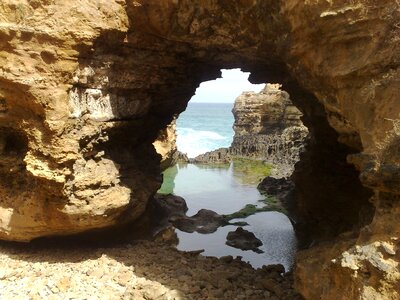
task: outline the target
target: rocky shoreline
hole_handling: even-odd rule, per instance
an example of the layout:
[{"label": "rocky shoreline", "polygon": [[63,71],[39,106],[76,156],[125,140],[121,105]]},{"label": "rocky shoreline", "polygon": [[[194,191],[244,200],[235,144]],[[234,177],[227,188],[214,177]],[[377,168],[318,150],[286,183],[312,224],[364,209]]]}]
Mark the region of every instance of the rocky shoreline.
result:
[{"label": "rocky shoreline", "polygon": [[303,299],[293,290],[293,280],[291,274],[282,274],[282,266],[270,266],[255,270],[247,263],[229,256],[218,259],[214,257],[203,257],[197,252],[181,252],[161,242],[139,241],[134,243],[101,248],[86,247],[75,245],[70,245],[62,247],[48,243],[41,245],[0,243],[0,299],[136,299],[247,299],[251,300],[268,299]]},{"label": "rocky shoreline", "polygon": [[280,84],[266,84],[265,88],[260,93],[250,92],[245,92],[236,98],[232,112],[235,120],[233,125],[234,131],[233,142],[229,148],[221,148],[201,154],[194,158],[188,158],[180,155],[183,160],[190,163],[205,164],[224,164],[229,163],[236,159],[247,158],[245,159],[261,160],[274,166],[273,175],[278,178],[284,177],[288,177],[293,173],[295,163],[299,161],[301,152],[303,151],[307,140],[308,130],[303,124],[301,120],[302,114],[294,105],[291,101],[288,93],[282,90]]}]

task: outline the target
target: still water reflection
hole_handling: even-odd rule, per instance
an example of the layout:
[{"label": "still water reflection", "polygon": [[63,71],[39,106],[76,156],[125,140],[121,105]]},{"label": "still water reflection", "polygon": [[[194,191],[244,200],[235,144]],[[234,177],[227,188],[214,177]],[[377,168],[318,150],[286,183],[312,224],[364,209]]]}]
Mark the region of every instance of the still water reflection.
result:
[{"label": "still water reflection", "polygon": [[[240,168],[235,168],[233,164],[219,167],[202,166],[190,164],[178,164],[164,172],[164,183],[159,192],[164,193],[171,193],[183,197],[186,201],[189,209],[187,214],[190,216],[196,214],[198,210],[204,208],[212,210],[220,214],[231,214],[241,209],[247,204],[263,205],[259,202],[265,198],[260,194],[256,187],[258,182],[263,176],[259,178]],[[259,267],[265,264],[283,264],[287,270],[291,267],[296,249],[296,240],[292,224],[284,214],[277,212],[262,212],[237,221],[245,221],[250,225],[243,228],[254,233],[264,244],[259,248],[265,252],[259,254],[252,251],[244,251],[225,245],[227,232],[235,230],[237,226],[228,226],[222,227],[212,234],[187,233],[177,230],[179,240],[178,249],[183,250],[192,250],[205,249],[204,255],[221,257],[227,255],[242,256],[244,261],[248,261],[255,267]]]}]

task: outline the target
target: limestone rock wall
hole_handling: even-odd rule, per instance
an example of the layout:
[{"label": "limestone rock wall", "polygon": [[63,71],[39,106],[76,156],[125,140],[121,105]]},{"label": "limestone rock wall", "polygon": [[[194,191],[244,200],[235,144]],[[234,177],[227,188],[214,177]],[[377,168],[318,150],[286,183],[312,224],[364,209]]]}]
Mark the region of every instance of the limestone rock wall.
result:
[{"label": "limestone rock wall", "polygon": [[232,160],[230,149],[231,148],[220,148],[213,150],[199,155],[194,158],[189,159],[189,162],[193,163],[206,164],[230,164]]},{"label": "limestone rock wall", "polygon": [[176,141],[177,136],[176,135],[176,119],[174,118],[172,122],[165,128],[160,131],[157,138],[153,144],[157,153],[161,156],[161,160],[160,164],[161,170],[164,170],[175,163],[178,158],[177,148]]},{"label": "limestone rock wall", "polygon": [[303,227],[313,240],[312,247],[299,253],[296,272],[297,289],[308,299],[395,299],[399,297],[399,244],[400,230],[399,149],[400,7],[398,1],[384,0],[283,1],[271,0],[216,1],[188,0],[106,0],[41,0],[5,0],[0,3],[0,239],[27,240],[44,235],[65,234],[109,226],[135,219],[143,211],[147,200],[160,186],[160,158],[152,144],[177,113],[181,113],[200,82],[218,77],[220,68],[240,67],[250,72],[253,83],[280,82],[303,115],[302,120],[310,133],[310,141],[294,173],[298,196],[297,207],[303,218]]},{"label": "limestone rock wall", "polygon": [[[326,133],[319,135],[317,125],[310,130],[315,137],[297,169],[296,177],[301,196],[298,200],[301,210],[313,220],[313,211],[325,211],[318,202],[327,204],[325,194],[333,193],[340,200],[336,206],[326,205],[331,217],[337,214],[347,219],[354,203],[365,197],[365,193],[350,179],[359,176],[348,171],[346,176],[335,172],[347,166],[340,162],[347,158],[348,162],[354,163],[360,172],[359,177],[363,185],[372,189],[373,195],[370,200],[375,209],[371,211],[366,203],[358,207],[359,214],[358,221],[363,228],[358,233],[357,224],[353,221],[353,232],[320,246],[315,246],[299,254],[297,264],[298,288],[307,299],[399,299],[399,246],[400,228],[393,219],[399,218],[398,186],[395,174],[400,165],[394,150],[399,146],[396,126],[399,115],[398,97],[400,88],[399,76],[400,54],[399,42],[400,30],[397,25],[400,17],[400,4],[395,1],[294,1],[284,1],[282,9],[291,31],[291,46],[288,50],[287,64],[302,86],[312,92],[323,106],[330,126],[335,129],[339,141],[351,149],[343,151],[340,158],[339,152],[326,151],[319,145],[321,141],[329,139]],[[339,162],[332,165],[321,155],[329,155],[330,160]],[[388,254],[383,243],[396,250]],[[388,178],[393,184],[389,190],[386,185]],[[321,172],[325,163],[327,167],[326,172]],[[325,175],[335,173],[335,178]],[[359,191],[350,196],[355,190]]]},{"label": "limestone rock wall", "polygon": [[[161,181],[159,163],[160,158],[156,153],[152,144],[161,129],[172,121],[174,112],[184,109],[187,99],[200,80],[195,76],[187,80],[187,73],[193,68],[185,59],[172,51],[153,55],[160,52],[150,49],[142,49],[127,37],[130,26],[130,18],[127,11],[132,5],[119,1],[86,1],[82,4],[71,1],[3,1],[0,5],[0,104],[1,175],[0,180],[0,239],[27,240],[45,235],[68,234],[115,225],[137,218],[144,210],[147,200],[159,188]],[[171,79],[181,81],[180,90],[171,89]]]},{"label": "limestone rock wall", "polygon": [[279,84],[267,84],[265,88],[259,93],[249,92],[242,93],[235,101],[233,112],[235,118],[234,127],[235,134],[229,151],[234,155],[263,159],[274,164],[279,171],[280,176],[289,176],[293,171],[294,165],[299,159],[299,155],[303,151],[305,142],[308,132],[307,128],[303,125],[300,119],[302,114],[292,103],[289,98],[289,94],[281,90]]}]

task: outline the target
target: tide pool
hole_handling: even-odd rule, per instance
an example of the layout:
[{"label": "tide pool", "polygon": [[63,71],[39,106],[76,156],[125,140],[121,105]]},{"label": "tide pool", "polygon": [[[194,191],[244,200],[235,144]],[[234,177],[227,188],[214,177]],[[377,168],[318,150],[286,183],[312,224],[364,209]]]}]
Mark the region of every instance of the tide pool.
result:
[{"label": "tide pool", "polygon": [[[171,193],[183,197],[186,201],[189,209],[186,215],[191,216],[203,208],[212,210],[220,214],[230,214],[238,211],[248,204],[252,204],[262,207],[261,201],[266,199],[255,187],[265,174],[260,173],[258,177],[243,169],[241,165],[223,165],[216,167],[206,165],[178,164],[164,172],[164,182],[159,193]],[[290,220],[280,212],[271,211],[258,213],[243,219],[236,219],[231,221],[245,221],[250,225],[243,228],[252,232],[264,243],[260,248],[264,253],[259,254],[252,251],[244,251],[225,245],[226,237],[229,231],[234,231],[237,227],[232,225],[221,227],[215,232],[211,234],[188,233],[176,230],[179,240],[178,249],[186,251],[204,249],[204,255],[220,257],[228,255],[237,256],[242,256],[244,261],[248,261],[255,267],[260,267],[265,264],[283,264],[288,271],[292,265],[297,245],[295,234]]]}]

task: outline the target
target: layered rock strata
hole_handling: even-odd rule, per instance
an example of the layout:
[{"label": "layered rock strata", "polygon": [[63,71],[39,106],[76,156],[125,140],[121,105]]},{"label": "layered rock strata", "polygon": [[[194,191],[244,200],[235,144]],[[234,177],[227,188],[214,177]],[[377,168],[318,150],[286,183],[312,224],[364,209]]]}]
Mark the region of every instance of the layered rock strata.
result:
[{"label": "layered rock strata", "polygon": [[235,120],[233,128],[235,133],[230,150],[231,155],[249,157],[257,159],[262,159],[275,165],[282,175],[290,176],[293,171],[295,162],[299,161],[300,154],[304,149],[305,141],[308,134],[307,128],[302,124],[301,119],[302,114],[292,103],[287,92],[281,90],[279,84],[267,84],[263,90],[259,93],[249,92],[245,92],[236,99],[234,104],[233,113]]},{"label": "layered rock strata", "polygon": [[177,150],[176,141],[176,119],[172,119],[174,120],[165,128],[160,131],[158,136],[156,140],[153,144],[156,151],[161,156],[161,160],[160,164],[161,170],[164,170],[170,166],[176,163],[177,159],[184,159]]},{"label": "layered rock strata", "polygon": [[279,82],[290,95],[293,103],[303,114],[302,120],[310,133],[310,140],[296,167],[294,175],[303,230],[313,240],[312,247],[298,254],[296,287],[308,299],[395,299],[399,297],[399,239],[400,235],[399,144],[400,107],[398,103],[400,68],[400,6],[398,1],[381,0],[289,1],[190,1],[124,0],[47,1],[4,0],[0,7],[0,239],[29,241],[37,236],[72,233],[110,226],[137,218],[143,211],[147,201],[160,185],[160,158],[152,144],[177,113],[182,112],[199,83],[220,76],[220,69],[238,67],[251,72],[250,80],[255,83]]},{"label": "layered rock strata", "polygon": [[188,160],[192,163],[207,164],[228,164],[230,163],[232,159],[231,155],[230,148],[218,148],[220,149],[213,150],[199,155],[194,158]]}]

